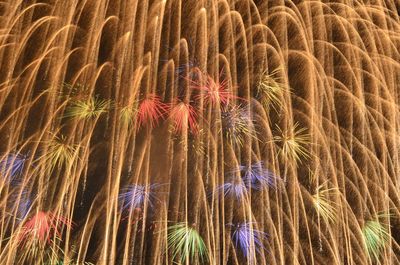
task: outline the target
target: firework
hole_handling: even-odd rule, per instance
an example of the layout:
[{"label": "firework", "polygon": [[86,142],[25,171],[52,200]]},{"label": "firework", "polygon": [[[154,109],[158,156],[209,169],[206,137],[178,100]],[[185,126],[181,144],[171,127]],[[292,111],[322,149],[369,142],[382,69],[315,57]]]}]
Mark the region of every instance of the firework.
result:
[{"label": "firework", "polygon": [[244,107],[238,106],[228,106],[223,108],[221,112],[221,118],[220,122],[222,131],[225,137],[230,144],[235,145],[243,146],[244,142],[247,137],[257,139],[257,138],[254,132],[253,125],[253,121],[248,110]]},{"label": "firework", "polygon": [[17,189],[10,193],[9,192],[9,196],[7,199],[7,207],[12,214],[13,216],[15,212],[15,217],[18,222],[25,219],[26,217],[29,213],[30,207],[32,206],[32,202],[30,196],[30,192],[24,189],[18,188]]},{"label": "firework", "polygon": [[195,111],[194,107],[193,107],[188,103],[180,102],[178,103],[173,105],[171,108],[169,115],[170,120],[173,122],[173,128],[175,132],[181,132],[190,129],[192,133],[197,133],[198,131],[198,127],[196,117],[197,119],[197,114]]},{"label": "firework", "polygon": [[65,117],[68,117],[82,119],[98,119],[101,114],[106,113],[109,109],[112,101],[108,100],[100,99],[96,97],[92,97],[86,100],[73,100],[71,104],[66,111]]},{"label": "firework", "polygon": [[374,262],[379,262],[379,258],[386,245],[390,242],[391,236],[387,228],[380,222],[378,218],[372,220],[368,220],[364,225],[362,229],[362,233],[364,244],[368,257]]},{"label": "firework", "polygon": [[178,224],[168,227],[168,236],[167,234],[168,247],[172,252],[172,260],[179,259],[180,263],[184,263],[188,259],[194,261],[195,257],[199,257],[201,261],[205,262],[208,258],[208,251],[206,246],[202,238],[198,232],[194,228],[190,227],[185,223],[178,223]]},{"label": "firework", "polygon": [[324,189],[324,184],[323,184],[318,187],[317,186],[316,192],[312,197],[314,207],[317,212],[327,223],[330,222],[335,222],[336,218],[337,218],[336,209],[337,206],[333,201],[329,200],[329,198],[336,189]]},{"label": "firework", "polygon": [[21,175],[24,169],[26,163],[28,159],[28,155],[24,155],[11,153],[3,157],[0,161],[0,173],[8,179],[12,180],[16,177]]},{"label": "firework", "polygon": [[282,101],[285,95],[288,90],[284,84],[280,83],[276,76],[280,69],[278,68],[273,71],[269,75],[265,70],[262,74],[257,87],[257,96],[262,104],[268,113],[271,106],[277,111],[284,105]]},{"label": "firework", "polygon": [[214,194],[222,194],[226,197],[229,196],[234,198],[240,201],[241,200],[246,196],[248,192],[247,187],[244,181],[240,178],[233,178],[232,180],[223,184],[219,186],[214,190]]},{"label": "firework", "polygon": [[137,110],[136,106],[132,106],[126,106],[120,109],[120,121],[125,125],[132,125],[133,122],[137,114]]},{"label": "firework", "polygon": [[20,236],[21,242],[26,242],[30,240],[36,240],[41,243],[51,243],[51,238],[54,236],[60,238],[61,236],[60,230],[61,232],[62,227],[66,227],[70,228],[72,226],[72,222],[68,218],[61,216],[59,216],[51,212],[38,211],[36,214],[31,217],[23,224],[22,228],[22,232]]},{"label": "firework", "polygon": [[252,165],[248,166],[239,166],[239,170],[243,175],[243,179],[245,183],[248,188],[252,188],[256,190],[261,190],[265,188],[276,188],[277,183],[278,179],[272,172],[265,168],[263,163],[261,161],[259,162],[253,163]]},{"label": "firework", "polygon": [[194,75],[195,71],[198,70],[199,70],[198,65],[195,61],[187,61],[189,62],[179,65],[175,70],[175,74],[179,76],[183,76],[184,74],[189,73],[191,78],[193,78],[197,75]]},{"label": "firework", "polygon": [[119,199],[123,210],[136,209],[140,209],[147,205],[153,209],[155,202],[159,200],[155,194],[155,189],[156,189],[164,185],[162,184],[158,184],[142,185],[136,184],[128,187],[119,195]]},{"label": "firework", "polygon": [[138,119],[138,128],[148,125],[152,128],[157,124],[159,119],[164,116],[168,109],[168,105],[162,102],[158,96],[154,94],[149,94],[149,95],[139,103],[137,119]]},{"label": "firework", "polygon": [[306,146],[310,144],[310,135],[306,133],[306,128],[299,128],[299,124],[295,123],[291,130],[284,132],[281,128],[277,127],[280,135],[274,136],[274,141],[280,144],[281,146],[278,154],[287,159],[297,162],[301,163],[303,159],[306,159],[310,157],[309,151],[307,150]]},{"label": "firework", "polygon": [[67,143],[66,137],[62,136],[58,137],[54,135],[54,138],[48,142],[48,148],[42,156],[37,161],[45,164],[46,168],[52,171],[56,168],[60,169],[64,166],[70,166],[74,162],[76,157],[79,150],[79,146],[74,144]]},{"label": "firework", "polygon": [[195,137],[188,138],[184,137],[180,137],[176,139],[180,142],[178,143],[183,146],[185,151],[189,151],[190,153],[194,152],[197,156],[201,157],[206,155],[205,149],[204,138],[204,132],[202,129],[198,129],[200,130],[196,131]]},{"label": "firework", "polygon": [[[170,264],[201,265],[198,248],[192,251],[185,245],[200,245],[197,240],[186,241],[189,228],[201,235],[208,255],[203,264],[267,265],[395,264],[399,260],[400,174],[400,85],[400,34],[399,1],[200,1],[196,0],[108,1],[14,1],[1,1],[0,137],[0,264],[31,265],[81,263],[86,260],[100,265],[125,264]],[[24,225],[36,218],[37,210],[73,216],[79,224],[79,229],[58,228],[62,238],[50,228],[50,244],[45,234],[46,222],[37,221],[37,233],[27,233],[24,240],[20,241]],[[394,206],[393,218],[381,219],[368,216],[378,210],[385,211]],[[153,183],[172,183],[162,188]]]},{"label": "firework", "polygon": [[244,256],[250,259],[254,258],[256,253],[261,254],[261,250],[265,248],[262,242],[267,239],[268,235],[267,233],[257,230],[252,228],[253,223],[240,223],[235,225],[231,225],[233,231],[232,235],[232,239],[234,244],[237,249],[240,249]]},{"label": "firework", "polygon": [[199,81],[195,81],[191,80],[191,88],[199,90],[201,93],[195,97],[199,100],[203,99],[206,104],[210,104],[215,107],[216,106],[223,106],[228,104],[230,100],[238,98],[232,92],[228,90],[229,81],[221,76],[215,81],[211,76],[207,74],[203,74]]}]

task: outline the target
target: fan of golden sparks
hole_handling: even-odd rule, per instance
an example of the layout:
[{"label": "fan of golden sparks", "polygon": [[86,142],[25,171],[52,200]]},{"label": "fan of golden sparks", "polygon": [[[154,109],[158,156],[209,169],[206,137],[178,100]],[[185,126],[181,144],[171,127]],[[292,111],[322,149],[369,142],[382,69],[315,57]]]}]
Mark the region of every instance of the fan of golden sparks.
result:
[{"label": "fan of golden sparks", "polygon": [[400,32],[399,3],[395,1],[361,1],[151,0],[64,0],[17,0],[0,2],[0,264],[98,264],[103,265],[220,264],[239,265],[400,264],[400,182],[399,136]]}]

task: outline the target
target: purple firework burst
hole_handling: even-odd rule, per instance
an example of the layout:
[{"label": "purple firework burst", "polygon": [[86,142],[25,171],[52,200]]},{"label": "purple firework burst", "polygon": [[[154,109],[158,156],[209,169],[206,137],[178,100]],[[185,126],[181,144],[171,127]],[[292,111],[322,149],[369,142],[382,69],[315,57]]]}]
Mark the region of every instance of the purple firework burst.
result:
[{"label": "purple firework burst", "polygon": [[7,178],[11,179],[12,180],[23,172],[25,164],[26,163],[28,159],[28,155],[15,154],[11,153],[3,157],[0,161],[0,173]]},{"label": "purple firework burst", "polygon": [[244,182],[248,188],[252,188],[256,190],[260,190],[266,188],[271,188],[275,189],[278,179],[272,172],[265,168],[263,162],[260,161],[253,164],[249,166],[239,166],[239,169],[242,174]]},{"label": "purple firework burst", "polygon": [[260,254],[262,249],[266,249],[263,244],[263,241],[267,239],[268,235],[267,233],[254,229],[251,222],[246,223],[240,223],[235,225],[231,224],[230,225],[233,231],[232,235],[232,239],[234,244],[236,248],[240,249],[245,257],[250,258],[255,257],[255,252]]},{"label": "purple firework burst", "polygon": [[235,178],[229,182],[225,182],[225,183],[220,185],[215,189],[214,194],[216,193],[218,194],[222,194],[226,197],[227,196],[231,196],[239,200],[243,199],[246,195],[248,191],[246,185],[241,178]]},{"label": "purple firework burst", "polygon": [[154,184],[146,185],[134,184],[125,189],[119,196],[119,199],[122,205],[122,209],[125,210],[140,208],[145,207],[143,206],[148,205],[152,208],[154,207],[154,203],[158,200],[157,196],[154,194],[154,190],[158,188],[164,184]]}]

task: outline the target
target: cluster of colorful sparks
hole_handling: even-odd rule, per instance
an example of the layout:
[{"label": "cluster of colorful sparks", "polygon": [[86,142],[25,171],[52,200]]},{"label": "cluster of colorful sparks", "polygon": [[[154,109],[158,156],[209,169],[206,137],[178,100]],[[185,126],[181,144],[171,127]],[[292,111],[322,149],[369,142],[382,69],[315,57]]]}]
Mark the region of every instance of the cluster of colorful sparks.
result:
[{"label": "cluster of colorful sparks", "polygon": [[[180,66],[176,73],[182,76],[189,68],[189,83],[192,90],[199,93],[193,97],[195,101],[202,101],[204,105],[219,113],[221,129],[229,144],[242,146],[246,137],[256,138],[252,117],[247,107],[236,101],[246,101],[229,90],[229,81],[223,78],[222,71],[216,80],[202,71],[193,64],[186,66]],[[138,128],[148,126],[152,128],[159,123],[160,119],[167,117],[172,123],[173,132],[180,133],[187,131],[195,135],[199,132],[199,123],[200,113],[190,101],[184,101],[180,99],[176,99],[170,104],[163,103],[156,94],[149,94],[137,104],[137,120]],[[211,192],[211,196],[219,196],[230,197],[239,202],[247,197],[250,190],[258,191],[270,188],[275,189],[279,182],[280,178],[266,168],[263,162],[259,161],[248,166],[242,165],[228,173],[228,181],[218,186]],[[150,211],[154,210],[155,204],[160,201],[157,195],[157,191],[163,184],[156,183],[144,185],[137,184],[131,185],[122,191],[119,197],[121,208],[134,223],[140,220],[145,208]],[[255,253],[260,253],[261,249],[265,249],[264,243],[267,239],[268,234],[255,228],[256,224],[252,222],[242,222],[234,225],[226,224],[231,229],[232,241],[237,249],[253,263]],[[186,224],[177,224],[169,227],[169,238],[177,239],[175,233],[183,233],[188,237],[192,229]],[[180,253],[185,258],[187,253]]]},{"label": "cluster of colorful sparks", "polygon": [[[189,87],[197,94],[192,98],[196,101],[200,101],[219,113],[220,130],[226,138],[229,144],[242,146],[246,137],[256,137],[253,131],[251,116],[247,107],[234,102],[244,100],[236,96],[229,88],[229,81],[222,78],[222,72],[217,80],[201,71],[193,64],[186,67],[179,67],[177,72],[181,77],[189,68]],[[161,119],[167,119],[171,121],[173,133],[182,133],[189,132],[195,135],[200,131],[198,122],[201,117],[200,112],[192,102],[177,98],[170,104],[164,103],[159,96],[153,93],[149,93],[136,103],[136,108],[124,108],[121,112],[121,118],[127,120],[129,124],[136,123],[137,130],[144,127],[153,128],[158,125]],[[72,221],[56,212],[37,210],[32,214],[31,210],[32,206],[28,191],[16,189],[14,203],[18,202],[18,207],[14,211],[17,215],[18,220],[23,220],[21,232],[18,236],[22,246],[32,247],[34,243],[41,248],[52,245],[53,241],[61,238],[63,228],[72,229]],[[278,178],[264,166],[263,162],[257,162],[249,166],[240,166],[235,170],[229,172],[229,181],[220,185],[211,192],[212,196],[228,196],[240,201],[246,198],[250,189],[257,191],[267,188],[276,188]],[[129,185],[120,192],[119,199],[122,213],[126,213],[124,220],[129,219],[132,223],[136,223],[142,219],[144,209],[152,210],[158,201],[157,191],[163,184],[156,183],[144,185],[138,184]],[[241,250],[244,256],[249,257],[254,251],[259,252],[261,248],[264,248],[263,241],[267,238],[267,234],[253,228],[253,223],[244,222],[229,226],[232,231],[232,239],[236,247]],[[32,166],[29,155],[23,155],[16,153],[7,155],[1,159],[0,164],[1,174],[11,183],[15,186],[21,186],[23,172]],[[108,101],[91,98],[87,101],[78,100],[72,103],[67,110],[65,117],[80,118],[96,118],[107,109]],[[73,148],[68,149],[67,145],[52,145],[55,154],[51,159],[52,166],[51,170],[67,161],[69,156],[73,156]],[[188,225],[177,225],[176,227],[184,228],[189,231]],[[172,234],[177,230],[169,229],[169,235],[176,239]],[[186,257],[188,253],[178,252],[179,256]],[[198,239],[202,242],[200,235]]]},{"label": "cluster of colorful sparks", "polygon": [[[196,68],[189,76],[189,87],[196,94],[192,97],[197,104],[188,100],[176,98],[169,104],[162,101],[161,97],[153,93],[148,94],[134,104],[134,108],[126,107],[121,110],[121,118],[129,124],[136,124],[137,131],[141,128],[154,129],[162,119],[169,119],[174,133],[190,133],[196,136],[201,129],[199,123],[201,116],[198,105],[218,114],[220,127],[219,129],[229,145],[242,146],[247,138],[258,139],[254,128],[249,106],[242,104],[247,101],[237,96],[230,89],[228,80],[224,79],[222,73],[215,79]],[[63,229],[73,229],[72,221],[58,212],[41,210],[31,211],[35,206],[30,203],[29,191],[21,190],[14,200],[19,202],[18,208],[13,210],[19,220],[23,220],[21,231],[18,236],[22,246],[29,247],[35,245],[42,249],[53,244],[54,240],[60,240]],[[248,165],[241,165],[227,173],[226,182],[218,186],[210,192],[210,196],[230,198],[239,203],[248,198],[251,191],[255,192],[267,189],[276,189],[281,179],[268,169],[261,160]],[[156,183],[152,184],[132,184],[122,189],[118,198],[122,214],[126,216],[121,220],[127,220],[131,223],[137,223],[142,220],[144,211],[151,214],[160,199],[157,194],[164,184]],[[252,263],[256,254],[265,249],[264,243],[269,238],[267,233],[256,229],[257,223],[244,221],[234,224],[227,224],[231,231],[232,242],[239,251]],[[29,167],[33,167],[30,156],[17,153],[5,155],[0,162],[0,169],[4,179],[16,186],[22,183],[20,177]],[[110,105],[108,101],[91,98],[87,101],[80,100],[72,103],[67,110],[65,117],[82,119],[89,118],[98,118]],[[185,224],[177,224],[168,228],[168,238],[178,245],[182,245],[181,241],[192,237],[192,242],[184,243],[203,249],[204,257],[206,250],[201,237],[194,229]],[[73,156],[75,151],[74,147],[58,143],[50,145],[52,156],[48,157],[51,165],[50,170],[60,166]],[[192,254],[175,248],[173,256],[188,257]],[[178,74],[184,73],[186,67],[178,67]]]}]

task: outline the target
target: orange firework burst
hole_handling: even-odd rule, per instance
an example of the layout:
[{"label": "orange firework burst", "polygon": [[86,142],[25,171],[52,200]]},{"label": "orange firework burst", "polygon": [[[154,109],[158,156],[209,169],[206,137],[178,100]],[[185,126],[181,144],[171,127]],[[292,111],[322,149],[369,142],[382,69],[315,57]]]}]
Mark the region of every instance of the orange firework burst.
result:
[{"label": "orange firework burst", "polygon": [[138,108],[138,116],[137,114],[138,122],[138,128],[143,127],[141,126],[149,125],[153,127],[158,123],[158,119],[162,117],[168,110],[168,105],[162,102],[160,98],[156,95],[154,94],[150,94],[146,96],[146,98],[141,101]]}]

